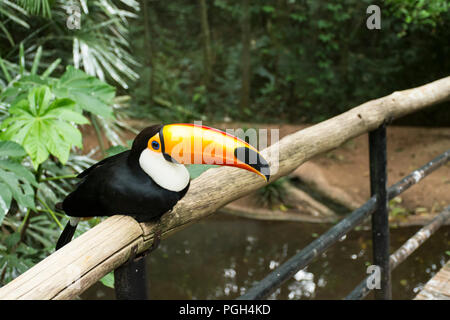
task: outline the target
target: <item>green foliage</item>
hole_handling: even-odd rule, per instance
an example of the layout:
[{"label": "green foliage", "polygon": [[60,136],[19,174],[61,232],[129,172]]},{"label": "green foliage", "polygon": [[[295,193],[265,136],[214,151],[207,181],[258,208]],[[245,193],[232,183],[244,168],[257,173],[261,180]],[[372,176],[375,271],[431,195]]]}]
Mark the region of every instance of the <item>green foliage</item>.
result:
[{"label": "green foliage", "polygon": [[39,215],[30,219],[26,234],[22,237],[20,230],[19,222],[11,218],[5,218],[3,225],[3,231],[0,235],[0,268],[1,272],[0,281],[1,284],[7,283],[18,276],[23,273],[48,255],[50,251],[54,249],[54,242],[59,234],[53,226],[51,221],[44,215]]},{"label": "green foliage", "polygon": [[[274,1],[264,0],[251,2],[251,103],[248,109],[240,110],[242,66],[242,2],[217,0],[208,2],[209,27],[212,35],[211,48],[213,53],[211,78],[207,84],[203,83],[203,47],[198,7],[195,3],[176,0],[169,3],[153,2],[149,5],[149,20],[153,55],[149,64],[148,46],[144,37],[143,16],[131,23],[131,33],[136,40],[133,44],[136,55],[142,57],[141,79],[132,91],[136,114],[169,121],[189,121],[199,113],[205,118],[216,120],[230,119],[259,122],[317,122],[341,113],[358,104],[400,90],[420,85],[447,75],[450,68],[448,43],[450,14],[448,1],[391,0],[381,5],[382,30],[367,30],[366,25],[366,8],[374,2],[367,0],[347,0],[336,3],[322,0],[288,1]],[[169,104],[163,104],[155,98],[160,98]],[[150,87],[154,94],[150,98]]]},{"label": "green foliage", "polygon": [[112,272],[110,272],[100,279],[100,282],[107,287],[114,289],[114,273]]},{"label": "green foliage", "polygon": [[20,162],[26,154],[23,148],[19,145],[10,141],[0,141],[0,225],[10,208],[13,199],[22,207],[34,208],[34,193],[33,186],[37,188],[37,183],[33,174],[29,170],[22,166]]},{"label": "green foliage", "polygon": [[257,191],[257,196],[261,204],[270,208],[281,205],[282,208],[285,208],[286,204],[285,202],[287,193],[286,185],[289,178],[283,177],[263,187]]},{"label": "green foliage", "polygon": [[17,158],[22,158],[26,156],[26,153],[24,149],[18,144],[14,142],[10,141],[0,141],[0,156],[6,157]]},{"label": "green foliage", "polygon": [[444,26],[446,21],[446,15],[448,19],[450,8],[450,4],[444,0],[410,0],[406,1],[402,0],[387,0],[386,3],[388,5],[389,9],[393,16],[402,20],[402,28],[398,36],[404,36],[407,34],[408,30],[414,27],[421,27],[434,29],[439,26]]},{"label": "green foliage", "polygon": [[67,162],[72,146],[82,147],[82,141],[81,132],[70,123],[81,124],[90,123],[83,115],[75,110],[75,102],[67,98],[61,99],[55,99],[48,87],[42,86],[31,90],[28,96],[27,100],[21,100],[12,106],[9,110],[11,115],[3,121],[1,128],[5,129],[0,136],[1,139],[14,141],[22,145],[31,158],[35,169],[48,158],[50,153],[56,157],[64,164]]},{"label": "green foliage", "polygon": [[106,156],[109,157],[113,156],[122,152],[129,150],[129,148],[119,145],[117,146],[113,146],[107,149],[106,152]]},{"label": "green foliage", "polygon": [[111,106],[115,95],[115,88],[98,79],[70,66],[68,66],[66,71],[59,80],[54,82],[53,90],[55,95],[60,98],[65,98],[67,97],[74,100],[80,108],[86,111],[106,118],[113,117],[113,114]]},{"label": "green foliage", "polygon": [[[75,186],[78,180],[73,179],[77,173],[91,166],[95,161],[86,156],[71,154],[65,166],[60,165],[50,159],[41,164],[41,175],[21,172],[15,172],[16,179],[19,179],[21,189],[27,183],[33,187],[27,195],[29,203],[21,203],[20,196],[12,201],[8,213],[3,220],[0,236],[0,285],[5,284],[19,275],[54,251],[54,247],[61,231],[59,226],[67,222],[67,217],[52,210],[57,202],[61,201]],[[77,228],[76,237],[101,220],[94,219],[90,221],[81,222]],[[17,166],[21,158],[16,158],[19,154],[17,150],[21,147],[14,143],[1,141],[0,150],[3,150],[1,146],[6,143],[16,146],[12,151]],[[25,158],[22,162],[23,166],[21,171],[30,168]],[[21,157],[27,155],[22,148]],[[15,206],[14,201],[18,203],[20,207]],[[26,182],[26,176],[31,182]],[[0,194],[1,200],[4,196]],[[37,187],[34,181],[38,182]]]},{"label": "green foliage", "polygon": [[28,15],[26,11],[21,7],[9,1],[1,0],[0,3],[0,29],[3,33],[11,45],[15,44],[13,37],[10,31],[8,30],[7,25],[8,20],[15,24],[19,25],[25,28],[29,28],[29,24],[24,20]]},{"label": "green foliage", "polygon": [[[103,132],[112,145],[122,144],[119,134],[126,125],[119,119],[113,117],[111,105],[114,105],[116,117],[121,111],[120,118],[124,118],[122,98],[112,101],[116,90],[102,81],[107,80],[120,85],[119,89],[128,89],[129,83],[137,80],[137,73],[133,70],[137,65],[136,59],[129,53],[128,32],[128,20],[136,17],[135,12],[139,10],[138,1],[107,0],[98,2],[76,1],[70,2],[59,0],[52,1],[30,0],[19,1],[11,6],[9,1],[0,0],[0,8],[4,8],[7,16],[14,16],[12,10],[20,12],[24,22],[20,24],[7,19],[3,23],[4,31],[14,35],[8,43],[4,42],[0,31],[0,87],[14,86],[16,81],[21,80],[21,84],[28,82],[33,85],[47,85],[58,98],[70,98],[91,114],[91,119],[96,121],[99,132]],[[53,84],[55,77],[49,78],[50,74],[56,74],[57,80],[65,70],[62,66],[74,64],[67,69],[65,75],[71,83],[66,82],[63,74],[62,82]],[[69,20],[78,17],[80,12],[79,29],[74,29],[69,26]],[[74,77],[78,79],[83,87],[77,87]],[[31,64],[31,71],[26,71]],[[14,34],[10,31],[14,27]],[[16,65],[13,61],[20,61]],[[0,104],[0,116],[2,110]]]},{"label": "green foliage", "polygon": [[[4,237],[3,243],[4,245],[3,249],[0,246],[0,266],[8,265],[10,269],[14,270],[10,276],[9,274],[5,280],[13,280],[7,278],[12,278],[17,276],[24,272],[33,265],[33,262],[30,260],[29,255],[36,252],[33,249],[27,250],[28,248],[21,243],[14,253],[11,253],[19,243],[20,237],[20,233],[14,233]],[[19,256],[20,253],[24,254]],[[35,252],[30,252],[33,250]]]},{"label": "green foliage", "polygon": [[408,213],[406,209],[401,205],[402,201],[402,198],[400,197],[396,197],[392,199],[391,199],[388,204],[389,210],[390,215],[395,218],[396,218],[407,215]]},{"label": "green foliage", "polygon": [[32,0],[17,0],[18,5],[25,9],[28,12],[33,15],[40,15],[44,17],[51,18],[51,7],[50,0],[38,0],[40,1]]},{"label": "green foliage", "polygon": [[[137,1],[119,1],[109,0],[98,2],[75,1],[71,4],[80,7],[83,13],[81,30],[70,30],[66,25],[69,14],[66,1],[28,0],[12,1],[0,0],[0,224],[2,228],[0,235],[0,286],[15,278],[52,252],[62,226],[68,219],[63,214],[54,211],[55,204],[60,201],[75,187],[77,174],[95,163],[90,157],[75,154],[82,147],[81,134],[77,126],[89,122],[83,114],[91,116],[114,144],[120,141],[115,122],[122,118],[117,112],[127,98],[116,99],[116,89],[102,80],[108,79],[122,88],[128,88],[128,81],[136,80],[136,73],[131,69],[137,64],[128,51],[128,19],[135,15],[127,9],[138,10]],[[102,220],[98,218],[87,222],[80,222],[75,237]]]},{"label": "green foliage", "polygon": [[[123,88],[128,88],[128,82],[137,80],[137,74],[133,69],[137,64],[135,58],[129,53],[128,32],[128,20],[136,17],[135,12],[140,9],[137,1],[117,1],[113,0],[97,1],[74,1],[68,4],[65,0],[20,0],[15,3],[7,0],[0,0],[0,30],[4,35],[11,47],[3,46],[0,37],[0,55],[4,57],[12,57],[17,54],[17,39],[24,41],[26,46],[30,48],[45,45],[47,49],[46,54],[41,57],[46,65],[51,57],[59,57],[64,65],[73,64],[77,68],[83,69],[89,74],[97,77],[101,80],[110,80],[118,84]],[[66,22],[74,12],[76,6],[81,13],[80,24],[80,29],[69,29]]]},{"label": "green foliage", "polygon": [[[107,118],[113,118],[113,109],[111,108],[115,94],[115,88],[88,74],[71,66],[67,66],[65,73],[59,78],[54,77],[50,77],[55,65],[60,63],[57,59],[40,76],[35,74],[39,60],[39,52],[43,49],[40,47],[37,52],[30,72],[23,68],[16,74],[14,78],[0,93],[0,100],[10,104],[14,104],[21,100],[25,99],[28,91],[38,86],[44,85],[48,87],[53,95],[57,98],[64,99],[71,99],[75,104],[78,111],[84,110],[93,114]],[[11,78],[10,72],[5,68],[3,71],[5,78]],[[24,57],[22,54],[20,60]]]},{"label": "green foliage", "polygon": [[129,53],[128,30],[128,19],[138,17],[134,12],[139,11],[139,5],[137,1],[131,0],[114,1],[108,0],[106,1],[84,1],[81,7],[83,14],[83,18],[81,22],[81,28],[76,32],[68,35],[73,39],[73,62],[76,67],[83,67],[88,74],[94,75],[102,80],[106,79],[106,75],[126,90],[129,86],[127,81],[137,81],[138,75],[133,69],[137,64],[134,56]]},{"label": "green foliage", "polygon": [[117,110],[120,104],[115,102],[115,88],[96,78],[72,66],[67,66],[66,70],[61,77],[54,77],[50,76],[59,64],[61,60],[57,59],[46,69],[39,76],[37,73],[41,61],[41,57],[43,49],[39,47],[36,52],[30,71],[27,70],[25,56],[22,49],[19,58],[19,64],[24,66],[15,68],[14,65],[6,65],[0,57],[0,66],[4,76],[8,83],[4,88],[0,89],[0,112],[3,111],[7,117],[9,106],[18,103],[20,100],[27,99],[27,93],[35,87],[44,86],[48,87],[56,98],[65,99],[70,99],[74,101],[76,112],[89,112],[95,124],[100,123],[98,130],[104,129],[107,138],[114,144],[118,144],[122,143],[117,133],[118,129],[116,124],[111,122],[118,120],[114,115],[113,104]]}]

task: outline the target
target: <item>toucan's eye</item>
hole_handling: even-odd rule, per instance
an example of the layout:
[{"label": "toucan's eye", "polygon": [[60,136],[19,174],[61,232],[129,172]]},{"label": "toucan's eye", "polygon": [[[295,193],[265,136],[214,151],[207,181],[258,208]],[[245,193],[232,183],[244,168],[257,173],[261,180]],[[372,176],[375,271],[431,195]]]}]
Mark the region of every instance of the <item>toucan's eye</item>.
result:
[{"label": "toucan's eye", "polygon": [[151,143],[153,149],[156,150],[158,150],[160,146],[160,144],[156,141],[152,141],[152,145]]}]

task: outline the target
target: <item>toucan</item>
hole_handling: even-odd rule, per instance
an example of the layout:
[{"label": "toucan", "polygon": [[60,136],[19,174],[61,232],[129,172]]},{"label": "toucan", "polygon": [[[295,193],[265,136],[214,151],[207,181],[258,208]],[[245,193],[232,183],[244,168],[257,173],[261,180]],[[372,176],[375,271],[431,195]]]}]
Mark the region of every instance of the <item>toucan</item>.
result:
[{"label": "toucan", "polygon": [[185,164],[211,164],[238,167],[256,173],[268,182],[270,175],[269,164],[253,146],[232,135],[216,129],[196,124],[169,124],[167,125],[153,125],[142,130],[134,139],[131,149],[102,160],[80,173],[77,178],[81,179],[74,190],[57,207],[65,212],[70,218],[57,243],[56,250],[71,241],[78,223],[82,218],[97,216],[111,216],[117,214],[128,215],[140,222],[153,221],[172,209],[179,200],[183,198],[190,186],[190,175]]}]

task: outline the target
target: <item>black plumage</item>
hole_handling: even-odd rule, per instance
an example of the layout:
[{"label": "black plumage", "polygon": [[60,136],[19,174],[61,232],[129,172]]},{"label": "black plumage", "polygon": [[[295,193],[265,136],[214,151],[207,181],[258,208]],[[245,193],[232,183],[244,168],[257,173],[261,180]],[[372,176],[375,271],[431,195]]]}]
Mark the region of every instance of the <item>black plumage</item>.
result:
[{"label": "black plumage", "polygon": [[[139,157],[142,151],[147,148],[148,140],[160,131],[162,125],[156,125],[145,129],[134,139],[132,149],[102,160],[79,174],[78,178],[82,179],[74,191],[67,196],[62,203],[62,209],[69,217],[111,216],[117,214],[130,215],[140,222],[147,222],[157,218],[171,209],[186,193],[190,184],[178,192],[167,190],[155,183],[141,168],[139,164]],[[63,241],[59,241],[57,249],[69,242],[73,234],[71,229],[72,234]]]},{"label": "black plumage", "polygon": [[149,139],[159,132],[161,125],[146,128],[135,138],[132,149],[102,160],[77,176],[83,179],[74,191],[65,198],[62,205],[64,212],[68,215],[74,217],[109,216],[116,214],[121,214],[133,216],[140,222],[146,222],[158,217],[172,208],[187,192],[189,185],[180,192],[168,191],[157,184],[139,167],[139,156],[146,147]]}]

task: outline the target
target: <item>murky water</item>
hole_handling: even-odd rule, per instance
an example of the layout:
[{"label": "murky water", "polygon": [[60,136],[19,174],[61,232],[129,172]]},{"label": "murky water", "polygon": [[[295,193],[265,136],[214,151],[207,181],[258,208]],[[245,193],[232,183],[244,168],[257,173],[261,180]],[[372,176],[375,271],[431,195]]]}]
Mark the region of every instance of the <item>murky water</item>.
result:
[{"label": "murky water", "polygon": [[[147,258],[148,278],[151,299],[234,299],[275,268],[330,228],[330,225],[323,225],[306,223],[259,221],[216,214],[181,231],[162,241],[160,248]],[[348,236],[333,246],[329,250],[277,290],[271,297],[275,299],[343,299],[365,276],[367,267],[371,260],[371,233],[366,230],[352,231]],[[443,227],[393,272],[393,299],[412,299],[422,287],[444,264],[450,258],[446,253],[450,248],[450,227]],[[391,253],[395,250],[420,228],[407,228],[391,229]],[[97,283],[81,296],[85,299],[114,299],[114,291]]]}]

